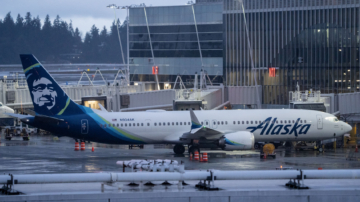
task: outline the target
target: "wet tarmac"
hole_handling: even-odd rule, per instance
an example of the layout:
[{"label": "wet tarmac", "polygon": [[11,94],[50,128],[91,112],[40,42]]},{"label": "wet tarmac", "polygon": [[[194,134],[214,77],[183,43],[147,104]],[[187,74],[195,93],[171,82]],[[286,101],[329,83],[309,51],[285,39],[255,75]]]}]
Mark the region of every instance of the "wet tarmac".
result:
[{"label": "wet tarmac", "polygon": [[[94,143],[86,143],[86,151],[74,151],[75,142],[72,138],[62,137],[57,140],[50,136],[31,136],[30,141],[23,141],[19,138],[9,141],[4,139],[4,135],[1,135],[0,152],[0,173],[24,174],[37,173],[72,173],[95,172],[121,172],[122,168],[116,165],[116,161],[122,160],[141,159],[171,159],[185,162],[185,170],[205,170],[209,169],[230,170],[273,170],[281,166],[296,169],[317,169],[320,167],[324,169],[354,169],[360,167],[360,161],[350,161],[346,160],[348,149],[326,150],[323,154],[313,150],[304,151],[288,151],[283,148],[276,150],[277,155],[275,160],[271,158],[265,159],[260,159],[258,151],[233,151],[211,150],[201,150],[209,153],[209,162],[205,163],[190,161],[188,155],[174,155],[171,145],[145,145],[144,149],[135,148],[130,150],[127,145],[109,145]],[[92,146],[94,146],[95,152],[91,151]]]}]

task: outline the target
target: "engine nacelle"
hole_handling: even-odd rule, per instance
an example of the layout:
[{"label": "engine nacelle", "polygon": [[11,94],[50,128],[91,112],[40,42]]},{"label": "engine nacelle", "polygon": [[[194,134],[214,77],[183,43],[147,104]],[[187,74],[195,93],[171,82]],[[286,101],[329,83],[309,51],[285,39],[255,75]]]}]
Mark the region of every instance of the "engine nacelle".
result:
[{"label": "engine nacelle", "polygon": [[219,140],[218,145],[224,150],[249,150],[254,149],[254,145],[255,141],[254,134],[246,131],[240,131],[238,132],[227,134]]}]

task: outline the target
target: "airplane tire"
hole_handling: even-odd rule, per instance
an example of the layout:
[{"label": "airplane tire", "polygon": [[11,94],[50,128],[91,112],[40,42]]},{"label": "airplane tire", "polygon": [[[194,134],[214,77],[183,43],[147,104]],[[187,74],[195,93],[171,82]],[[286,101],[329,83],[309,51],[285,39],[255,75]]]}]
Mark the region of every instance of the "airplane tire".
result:
[{"label": "airplane tire", "polygon": [[193,146],[190,146],[188,150],[189,154],[192,153],[193,155],[196,150],[200,153],[200,148],[201,147],[197,146],[191,145]]},{"label": "airplane tire", "polygon": [[183,154],[185,151],[185,147],[181,144],[176,144],[173,149],[174,153],[177,154]]}]

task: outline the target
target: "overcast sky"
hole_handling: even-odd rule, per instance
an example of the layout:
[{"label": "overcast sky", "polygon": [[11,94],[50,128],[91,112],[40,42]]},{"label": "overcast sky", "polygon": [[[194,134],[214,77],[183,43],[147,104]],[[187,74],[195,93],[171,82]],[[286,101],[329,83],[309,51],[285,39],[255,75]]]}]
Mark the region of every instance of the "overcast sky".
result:
[{"label": "overcast sky", "polygon": [[[82,33],[82,37],[84,37],[86,32],[90,30],[91,27],[94,23],[100,30],[104,26],[106,26],[108,30],[114,18],[114,12],[110,9],[105,7],[110,4],[115,4],[119,6],[137,4],[145,3],[148,6],[156,6],[179,5],[185,5],[188,0],[150,0],[152,1],[144,0],[1,0],[0,13],[0,17],[2,20],[8,12],[10,12],[15,21],[18,13],[23,17],[25,16],[26,12],[30,12],[33,17],[39,16],[43,24],[43,22],[45,17],[48,13],[52,22],[57,15],[68,22],[72,21],[74,28],[78,27]],[[126,10],[121,10],[121,9],[116,11],[117,18],[120,18],[121,22],[126,18]]]}]

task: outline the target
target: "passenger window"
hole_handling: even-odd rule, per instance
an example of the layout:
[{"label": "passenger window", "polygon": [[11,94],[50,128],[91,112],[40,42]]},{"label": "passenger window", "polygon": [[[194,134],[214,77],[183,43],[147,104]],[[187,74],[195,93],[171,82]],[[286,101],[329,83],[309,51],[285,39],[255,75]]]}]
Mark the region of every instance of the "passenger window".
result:
[{"label": "passenger window", "polygon": [[176,122],[176,125],[178,125],[178,122]]},{"label": "passenger window", "polygon": [[306,123],[306,120],[304,120],[304,123]]},{"label": "passenger window", "polygon": [[113,127],[115,127],[115,124],[113,124]]},{"label": "passenger window", "polygon": [[300,123],[302,123],[302,120],[300,120]]},{"label": "passenger window", "polygon": [[131,127],[131,123],[129,123],[129,127]]},{"label": "passenger window", "polygon": [[214,122],[213,125],[216,125],[216,122]]},{"label": "passenger window", "polygon": [[244,124],[244,121],[242,121],[242,124]]},{"label": "passenger window", "polygon": [[172,122],[172,125],[174,125],[174,122]]},{"label": "passenger window", "polygon": [[161,122],[159,122],[159,126],[161,126]]},{"label": "passenger window", "polygon": [[135,126],[135,123],[133,123],[133,126]]},{"label": "passenger window", "polygon": [[233,121],[234,126],[236,123],[236,121]]},{"label": "passenger window", "polygon": [[108,127],[111,127],[111,124],[108,124]]},{"label": "passenger window", "polygon": [[119,127],[119,124],[117,124],[117,127]]},{"label": "passenger window", "polygon": [[218,120],[217,124],[220,125],[220,122]]},{"label": "passenger window", "polygon": [[138,122],[137,125],[138,126],[140,126]]},{"label": "passenger window", "polygon": [[164,121],[163,126],[166,126],[166,123]]},{"label": "passenger window", "polygon": [[221,125],[225,124],[223,123],[225,122],[221,121]]},{"label": "passenger window", "polygon": [[251,124],[253,124],[253,121],[250,121]]},{"label": "passenger window", "polygon": [[246,121],[246,124],[249,124],[249,121]]},{"label": "passenger window", "polygon": [[206,125],[208,125],[208,122],[206,122]]},{"label": "passenger window", "polygon": [[180,125],[182,125],[182,122],[180,122]]},{"label": "passenger window", "polygon": [[255,121],[255,124],[257,124],[257,121]]},{"label": "passenger window", "polygon": [[147,123],[147,126],[150,126],[150,123]]},{"label": "passenger window", "polygon": [[157,126],[157,123],[154,123],[154,126]]},{"label": "passenger window", "polygon": [[186,122],[184,122],[184,125],[186,125]]},{"label": "passenger window", "polygon": [[201,125],[203,125],[203,122],[201,122]]},{"label": "passenger window", "polygon": [[280,123],[282,124],[283,122],[281,119]]},{"label": "passenger window", "polygon": [[294,123],[295,123],[294,119],[293,122]]},{"label": "passenger window", "polygon": [[189,121],[188,124],[189,125],[191,125]]},{"label": "passenger window", "polygon": [[141,123],[141,126],[143,126],[143,123]]},{"label": "passenger window", "polygon": [[288,123],[291,123],[291,120],[289,120]]},{"label": "passenger window", "polygon": [[278,121],[276,121],[276,124],[278,124]]},{"label": "passenger window", "polygon": [[284,123],[286,124],[287,122],[285,119]]},{"label": "passenger window", "polygon": [[103,126],[101,123],[100,125],[101,129]]},{"label": "passenger window", "polygon": [[240,121],[238,121],[238,124],[240,124]]}]

